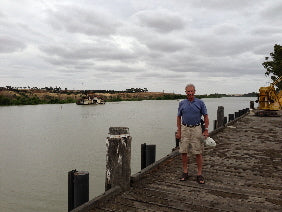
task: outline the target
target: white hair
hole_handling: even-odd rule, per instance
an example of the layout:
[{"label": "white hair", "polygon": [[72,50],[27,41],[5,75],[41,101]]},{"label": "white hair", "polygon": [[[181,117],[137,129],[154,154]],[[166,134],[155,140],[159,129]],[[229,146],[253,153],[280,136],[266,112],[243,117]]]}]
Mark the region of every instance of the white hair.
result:
[{"label": "white hair", "polygon": [[195,91],[195,87],[194,84],[187,84],[185,88],[185,89],[189,87],[193,87]]}]

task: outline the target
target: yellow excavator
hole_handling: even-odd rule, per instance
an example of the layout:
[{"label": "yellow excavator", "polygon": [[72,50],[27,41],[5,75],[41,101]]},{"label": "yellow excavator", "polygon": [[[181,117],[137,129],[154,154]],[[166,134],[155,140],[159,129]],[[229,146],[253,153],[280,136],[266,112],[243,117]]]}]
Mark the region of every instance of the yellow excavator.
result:
[{"label": "yellow excavator", "polygon": [[261,87],[259,90],[258,100],[256,101],[258,104],[257,111],[256,109],[255,115],[260,116],[278,116],[280,115],[276,112],[282,109],[282,90],[279,91],[281,92],[277,92],[275,89],[275,85],[281,81],[282,80],[282,76],[281,76],[267,87]]}]

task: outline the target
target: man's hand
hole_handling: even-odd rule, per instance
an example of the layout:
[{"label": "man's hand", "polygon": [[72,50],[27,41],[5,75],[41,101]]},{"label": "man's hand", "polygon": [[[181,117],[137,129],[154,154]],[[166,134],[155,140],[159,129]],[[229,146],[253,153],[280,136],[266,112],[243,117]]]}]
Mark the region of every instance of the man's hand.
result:
[{"label": "man's hand", "polygon": [[205,137],[206,139],[209,135],[208,129],[204,129],[206,130],[203,132],[203,134]]},{"label": "man's hand", "polygon": [[177,130],[176,137],[177,139],[181,139],[181,130]]}]

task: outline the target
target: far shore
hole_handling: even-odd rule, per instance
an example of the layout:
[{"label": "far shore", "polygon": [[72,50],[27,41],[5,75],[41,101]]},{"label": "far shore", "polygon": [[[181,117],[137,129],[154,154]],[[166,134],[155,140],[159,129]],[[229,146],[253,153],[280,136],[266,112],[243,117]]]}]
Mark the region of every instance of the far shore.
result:
[{"label": "far shore", "polygon": [[[30,89],[22,89],[20,90],[0,90],[0,105],[25,105],[48,104],[55,104],[74,103],[81,99],[86,97],[89,95],[96,96],[103,99],[105,102],[126,101],[156,100],[164,100],[183,99],[187,96],[180,94],[160,92],[117,92],[113,91],[109,93],[97,93],[89,91],[77,90],[69,90],[49,91],[37,89],[36,90]],[[234,95],[218,94],[210,94],[208,95],[197,95],[196,98],[216,98],[234,96]],[[237,96],[254,96],[257,94],[254,93],[250,94],[241,95],[236,95]]]}]

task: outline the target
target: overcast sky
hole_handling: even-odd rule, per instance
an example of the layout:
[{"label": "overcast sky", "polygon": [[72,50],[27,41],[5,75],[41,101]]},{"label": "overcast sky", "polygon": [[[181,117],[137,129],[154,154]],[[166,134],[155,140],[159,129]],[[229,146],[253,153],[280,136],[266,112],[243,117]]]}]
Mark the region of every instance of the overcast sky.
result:
[{"label": "overcast sky", "polygon": [[128,88],[146,88],[150,91],[160,91],[180,93],[184,94],[185,84],[190,83],[195,84],[197,94],[225,93],[229,94],[238,93],[258,92],[259,87],[269,85],[270,79],[264,76],[265,70],[261,65],[273,50],[275,44],[282,45],[282,0],[276,0],[131,0],[0,0],[0,88],[8,85],[16,87],[26,86],[35,87],[56,86],[71,89],[105,89],[124,90]]}]

